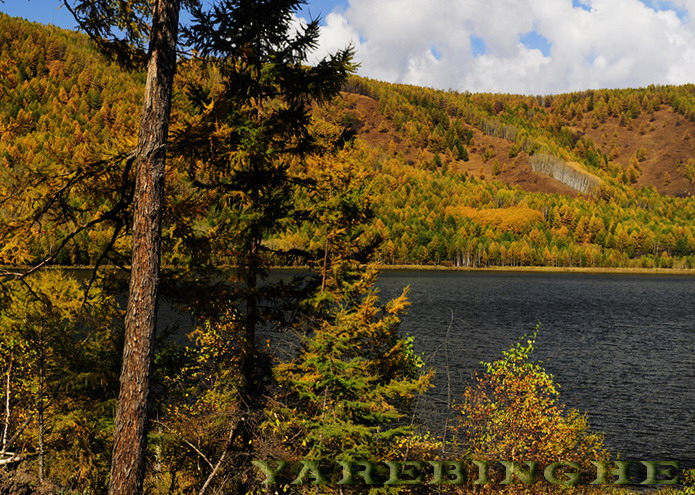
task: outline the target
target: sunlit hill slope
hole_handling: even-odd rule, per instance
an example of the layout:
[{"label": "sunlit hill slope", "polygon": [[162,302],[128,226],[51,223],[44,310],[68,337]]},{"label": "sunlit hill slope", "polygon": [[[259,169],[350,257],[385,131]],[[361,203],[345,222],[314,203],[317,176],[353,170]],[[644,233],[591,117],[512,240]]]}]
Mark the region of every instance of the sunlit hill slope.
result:
[{"label": "sunlit hill slope", "polygon": [[[592,91],[552,96],[528,96],[447,92],[352,77],[339,99],[311,110],[318,126],[341,128],[345,144],[334,159],[370,175],[369,192],[376,218],[374,228],[386,239],[376,256],[382,263],[466,266],[596,266],[688,268],[695,265],[694,203],[691,196],[695,189],[695,85]],[[0,15],[0,167],[2,195],[43,194],[37,181],[35,193],[21,188],[36,173],[64,174],[91,160],[131,149],[135,142],[143,74],[125,72],[102,58],[83,35]],[[6,245],[0,252],[1,263],[35,262],[50,250],[50,239],[38,237],[31,242]],[[75,238],[58,263],[92,263],[96,254],[99,234]],[[306,248],[315,236],[310,225],[298,225],[268,241],[285,248]],[[180,69],[173,121],[184,119],[190,110],[185,93],[186,79],[204,77],[189,63]],[[20,213],[4,202],[1,209],[7,225]],[[168,188],[175,190],[184,177],[172,171]]]}]

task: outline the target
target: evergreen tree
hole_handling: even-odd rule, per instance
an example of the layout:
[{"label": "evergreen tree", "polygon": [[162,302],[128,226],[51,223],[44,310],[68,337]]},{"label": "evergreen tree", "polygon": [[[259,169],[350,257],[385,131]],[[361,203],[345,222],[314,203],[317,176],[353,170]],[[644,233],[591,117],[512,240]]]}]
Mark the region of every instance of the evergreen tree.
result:
[{"label": "evergreen tree", "polygon": [[342,289],[331,312],[314,329],[313,333],[303,343],[299,355],[292,361],[277,365],[274,371],[278,385],[277,406],[270,410],[264,428],[290,457],[317,459],[346,460],[388,458],[399,437],[413,433],[412,423],[403,420],[405,415],[411,413],[412,400],[429,387],[432,374],[423,371],[423,361],[413,352],[412,339],[398,336],[398,326],[401,316],[408,304],[406,292],[380,309],[374,285],[376,272],[372,267],[359,279],[351,283],[341,283]]},{"label": "evergreen tree", "polygon": [[[257,328],[266,316],[263,306],[274,287],[260,287],[270,262],[290,253],[273,249],[265,242],[292,223],[301,221],[307,214],[297,208],[293,196],[297,188],[309,185],[301,176],[304,156],[321,149],[310,129],[310,104],[326,101],[336,96],[352,67],[352,50],[347,48],[310,66],[306,65],[308,56],[317,45],[319,27],[318,19],[292,33],[292,15],[302,2],[293,0],[227,0],[213,4],[208,10],[201,7],[193,9],[193,22],[185,34],[186,43],[195,49],[203,66],[219,75],[219,84],[213,87],[193,83],[187,88],[196,114],[178,129],[172,151],[183,156],[183,164],[192,190],[203,199],[200,208],[203,215],[220,211],[208,230],[200,233],[209,253],[229,253],[225,260],[237,266],[241,287],[230,295],[238,310],[234,319],[232,340],[238,344],[239,372],[237,385],[227,390],[247,409],[232,428],[225,449],[232,452],[230,462],[241,469],[253,454],[254,424],[261,408],[265,382],[269,379],[268,359],[261,355],[257,340]],[[241,470],[235,487],[243,493],[250,483]],[[218,471],[213,469],[209,481]]]},{"label": "evergreen tree", "polygon": [[188,91],[201,112],[180,130],[175,148],[187,158],[187,169],[192,186],[204,192],[211,208],[222,208],[225,212],[208,239],[215,246],[231,252],[244,284],[244,308],[242,377],[247,397],[258,397],[261,391],[256,341],[256,329],[261,318],[259,282],[268,266],[270,249],[262,243],[301,215],[293,203],[292,194],[298,179],[292,168],[301,167],[301,158],[316,147],[309,129],[309,105],[313,102],[322,102],[336,96],[351,69],[352,49],[346,49],[311,66],[305,65],[308,56],[316,46],[319,26],[316,20],[294,33],[290,32],[293,14],[302,2],[295,0],[226,0],[213,5],[210,10],[194,9],[194,22],[186,34],[186,41],[197,50],[206,63],[215,65],[222,77],[219,93],[193,84]]}]

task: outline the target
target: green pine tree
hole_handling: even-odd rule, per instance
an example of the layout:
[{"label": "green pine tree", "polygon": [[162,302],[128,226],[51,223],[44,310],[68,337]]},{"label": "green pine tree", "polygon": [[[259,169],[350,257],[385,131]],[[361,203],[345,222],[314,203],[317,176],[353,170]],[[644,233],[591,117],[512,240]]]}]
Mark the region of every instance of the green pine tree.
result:
[{"label": "green pine tree", "polygon": [[298,356],[290,362],[278,364],[274,370],[278,388],[275,407],[270,409],[264,428],[290,457],[349,460],[387,458],[398,453],[393,451],[397,438],[414,433],[410,421],[404,421],[411,412],[412,401],[430,386],[431,372],[424,371],[422,359],[414,352],[412,339],[400,336],[398,330],[400,319],[408,304],[406,292],[380,308],[374,284],[377,271],[370,268],[334,309],[330,317],[319,323],[310,337],[306,338]]}]

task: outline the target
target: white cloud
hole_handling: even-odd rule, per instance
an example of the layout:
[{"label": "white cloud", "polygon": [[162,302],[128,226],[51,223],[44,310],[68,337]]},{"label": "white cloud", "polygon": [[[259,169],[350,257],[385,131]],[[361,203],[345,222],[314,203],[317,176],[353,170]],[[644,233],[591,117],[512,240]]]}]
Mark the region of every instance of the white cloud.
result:
[{"label": "white cloud", "polygon": [[333,53],[346,47],[351,44],[355,46],[356,50],[360,48],[359,37],[358,33],[349,23],[346,18],[339,14],[335,13],[331,13],[326,16],[325,21],[326,25],[322,28],[319,42],[320,46],[319,55],[324,56],[329,53]]},{"label": "white cloud", "polygon": [[[329,14],[322,29],[320,54],[331,52],[351,42],[356,46],[361,75],[383,80],[459,90],[507,92],[532,94],[561,92],[602,87],[633,87],[651,84],[680,84],[695,81],[695,0],[650,0],[590,0],[581,1],[589,10],[574,6],[571,0],[351,0],[346,10]],[[520,42],[521,35],[535,31],[551,44],[549,56]],[[471,34],[485,41],[486,52],[476,58],[471,47]]]}]

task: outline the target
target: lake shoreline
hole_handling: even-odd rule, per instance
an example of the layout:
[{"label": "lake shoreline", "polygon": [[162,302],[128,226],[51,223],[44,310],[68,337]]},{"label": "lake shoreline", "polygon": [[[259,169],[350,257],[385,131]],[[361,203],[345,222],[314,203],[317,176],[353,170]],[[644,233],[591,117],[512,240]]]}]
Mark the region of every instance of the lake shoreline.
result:
[{"label": "lake shoreline", "polygon": [[[396,265],[380,264],[375,264],[379,271],[431,271],[454,272],[506,272],[537,273],[575,273],[598,274],[627,274],[650,275],[672,275],[695,276],[695,269],[651,268],[607,267],[561,267],[539,266],[498,266],[476,267],[460,267],[440,265],[420,265],[410,264]],[[82,265],[49,265],[41,269],[50,270],[63,270],[67,269],[92,270],[94,266]],[[294,266],[281,265],[271,267],[271,269],[294,270],[309,270],[309,266]],[[12,266],[0,265],[0,270],[27,270],[33,268],[30,266]],[[109,265],[103,265],[99,268],[108,269],[114,269],[119,268]],[[163,265],[162,269],[172,268]]]},{"label": "lake shoreline", "polygon": [[380,271],[397,270],[450,271],[473,272],[512,272],[535,273],[581,273],[614,274],[674,275],[695,276],[695,269],[644,268],[614,267],[560,267],[538,266],[519,266],[515,267],[509,266],[467,267],[459,267],[436,265],[377,265]]}]

